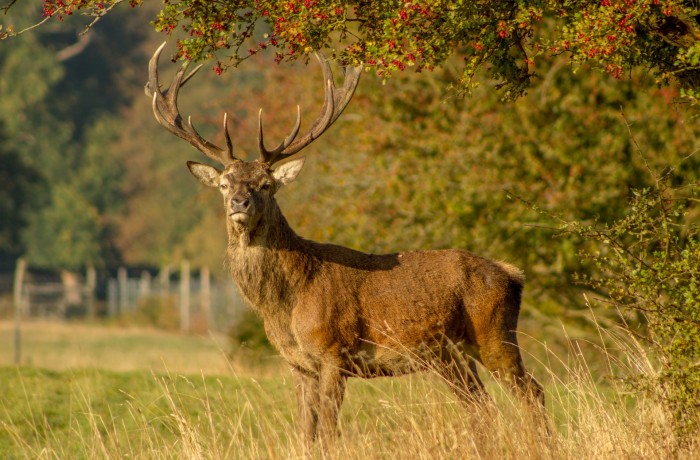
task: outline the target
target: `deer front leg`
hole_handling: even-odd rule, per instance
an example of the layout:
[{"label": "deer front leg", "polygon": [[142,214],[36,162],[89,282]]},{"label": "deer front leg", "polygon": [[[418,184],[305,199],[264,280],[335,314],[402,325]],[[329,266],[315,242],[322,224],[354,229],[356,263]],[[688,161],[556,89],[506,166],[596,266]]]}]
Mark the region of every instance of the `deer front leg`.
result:
[{"label": "deer front leg", "polygon": [[292,370],[297,398],[298,408],[298,427],[302,438],[306,447],[310,447],[314,441],[317,435],[318,425],[319,401],[319,375],[303,370],[292,365]]},{"label": "deer front leg", "polygon": [[340,370],[337,366],[325,364],[321,366],[320,375],[320,393],[319,432],[319,437],[324,447],[326,447],[338,436],[337,425],[338,417],[344,394],[346,377],[342,375]]}]

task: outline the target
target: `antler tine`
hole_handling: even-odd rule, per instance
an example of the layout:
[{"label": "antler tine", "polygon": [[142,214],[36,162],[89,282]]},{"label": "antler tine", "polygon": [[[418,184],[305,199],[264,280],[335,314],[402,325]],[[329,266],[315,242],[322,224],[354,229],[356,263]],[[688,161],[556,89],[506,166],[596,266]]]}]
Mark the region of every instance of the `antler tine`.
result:
[{"label": "antler tine", "polygon": [[199,64],[185,77],[184,78],[180,84],[180,87],[182,87],[200,70],[203,66],[203,64]]},{"label": "antler tine", "polygon": [[229,132],[228,127],[227,113],[225,111],[224,115],[223,122],[224,133],[227,147],[229,154],[233,160],[234,157],[233,154],[233,146]]},{"label": "antler tine", "polygon": [[275,163],[277,157],[283,150],[289,146],[296,137],[299,131],[301,124],[300,106],[297,106],[297,116],[295,125],[290,133],[278,146],[271,150],[267,150],[264,145],[264,138],[262,124],[262,107],[259,111],[258,136],[258,147],[264,162],[271,164]]},{"label": "antler tine", "polygon": [[344,77],[344,82],[342,88],[334,92],[335,97],[334,102],[336,107],[342,107],[343,109],[335,111],[333,118],[331,122],[332,124],[338,118],[344,109],[349,103],[353,96],[362,72],[362,65],[349,68],[343,67]]},{"label": "antler tine", "polygon": [[259,109],[258,126],[258,146],[259,152],[263,161],[270,164],[272,163],[273,152],[267,150],[264,145],[264,139],[262,117],[262,108]]},{"label": "antler tine", "polygon": [[152,106],[155,118],[158,122],[172,133],[188,142],[207,156],[225,165],[229,164],[238,159],[233,154],[233,147],[231,143],[225,116],[225,134],[227,145],[227,151],[201,137],[194,127],[189,116],[187,124],[183,124],[183,119],[179,112],[177,105],[177,97],[180,89],[202,66],[198,66],[185,76],[186,71],[189,65],[189,61],[184,63],[177,72],[170,85],[165,91],[161,92],[158,73],[158,61],[165,44],[164,42],[156,51],[149,62],[149,79],[144,89],[146,94],[152,98]]},{"label": "antler tine", "polygon": [[298,110],[297,123],[292,132],[279,146],[270,151],[264,148],[263,137],[261,111],[259,117],[259,132],[258,137],[260,154],[263,161],[271,165],[288,158],[302,150],[320,136],[331,126],[344,110],[350,101],[358,84],[362,69],[362,65],[344,70],[345,79],[341,89],[336,89],[329,62],[321,52],[317,51],[315,55],[321,66],[325,83],[324,88],[324,102],[321,113],[307,133],[298,139],[294,140],[299,130],[300,120],[299,107]]},{"label": "antler tine", "polygon": [[163,42],[157,49],[154,54],[149,61],[149,67],[148,65],[149,74],[149,78],[144,88],[144,91],[148,97],[153,97],[153,95],[159,91],[158,61],[161,53],[167,42]]}]

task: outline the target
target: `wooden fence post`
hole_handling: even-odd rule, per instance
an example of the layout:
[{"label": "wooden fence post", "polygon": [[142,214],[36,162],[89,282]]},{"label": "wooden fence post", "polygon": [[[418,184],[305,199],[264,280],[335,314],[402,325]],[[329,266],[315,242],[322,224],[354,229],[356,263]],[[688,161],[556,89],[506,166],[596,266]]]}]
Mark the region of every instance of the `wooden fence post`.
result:
[{"label": "wooden fence post", "polygon": [[170,272],[171,268],[170,265],[164,265],[161,269],[158,275],[158,280],[159,288],[161,292],[167,295],[170,293]]},{"label": "wooden fence post", "polygon": [[208,266],[201,267],[200,276],[200,303],[202,312],[206,320],[207,329],[211,330],[213,323],[213,319],[211,309],[211,279],[209,267]]},{"label": "wooden fence post", "polygon": [[190,315],[190,266],[189,261],[183,260],[181,265],[180,282],[180,328],[182,332],[189,332],[191,324]]},{"label": "wooden fence post", "polygon": [[128,306],[128,274],[126,268],[120,267],[117,274],[118,289],[119,309],[118,314],[123,314],[127,312]]},{"label": "wooden fence post", "polygon": [[86,279],[87,303],[87,315],[88,319],[94,319],[96,315],[95,308],[96,286],[96,271],[93,265],[87,268]]},{"label": "wooden fence post", "polygon": [[143,270],[141,274],[139,285],[139,297],[141,298],[149,296],[151,291],[151,275],[149,271]]},{"label": "wooden fence post", "polygon": [[15,318],[14,319],[14,362],[16,365],[20,365],[21,355],[21,325],[22,303],[23,299],[22,294],[23,285],[26,267],[26,261],[22,258],[18,258],[16,265],[13,287],[13,297]]},{"label": "wooden fence post", "polygon": [[108,280],[107,290],[107,294],[108,306],[107,311],[108,317],[113,318],[117,316],[118,312],[118,296],[119,298],[118,290],[118,286],[117,282],[113,277]]}]

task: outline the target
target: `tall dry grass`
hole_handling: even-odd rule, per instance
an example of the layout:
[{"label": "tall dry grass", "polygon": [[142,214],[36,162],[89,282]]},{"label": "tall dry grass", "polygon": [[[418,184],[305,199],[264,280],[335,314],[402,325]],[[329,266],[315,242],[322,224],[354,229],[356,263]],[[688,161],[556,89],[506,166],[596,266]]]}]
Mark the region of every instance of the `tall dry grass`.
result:
[{"label": "tall dry grass", "polygon": [[[166,374],[153,374],[138,382],[113,380],[99,373],[82,380],[74,376],[58,415],[65,418],[65,428],[58,430],[46,410],[33,407],[33,388],[25,388],[18,407],[12,407],[14,418],[7,416],[11,408],[0,406],[0,429],[6,433],[4,457],[35,459],[87,458],[92,459],[239,459],[261,458],[398,459],[470,458],[479,459],[641,458],[645,459],[700,458],[699,442],[679,446],[675,441],[671,423],[662,407],[640,395],[631,395],[615,377],[626,374],[654,372],[654,365],[641,346],[629,335],[607,333],[601,342],[612,343],[612,348],[598,348],[598,357],[583,353],[575,341],[570,341],[570,354],[555,354],[542,345],[538,378],[545,384],[550,431],[543,430],[528,410],[492,381],[487,382],[495,403],[480,407],[462,405],[437,376],[425,374],[395,379],[351,380],[341,415],[340,437],[326,452],[317,447],[307,452],[296,436],[294,391],[285,371],[274,378],[260,381],[233,373],[224,379],[208,376],[188,377]],[[608,370],[605,380],[591,370],[591,360]],[[108,386],[119,386],[119,399],[103,388]],[[21,385],[38,385],[22,377],[19,369]]]}]

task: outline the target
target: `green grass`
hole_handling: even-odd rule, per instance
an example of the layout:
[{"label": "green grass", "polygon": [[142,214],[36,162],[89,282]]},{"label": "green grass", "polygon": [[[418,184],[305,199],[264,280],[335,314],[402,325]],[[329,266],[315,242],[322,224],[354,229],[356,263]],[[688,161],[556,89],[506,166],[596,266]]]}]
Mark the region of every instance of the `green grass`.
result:
[{"label": "green grass", "polygon": [[[601,349],[598,358],[578,353],[555,354],[533,342],[527,347],[537,353],[527,359],[538,365],[537,376],[546,387],[548,413],[553,431],[548,437],[509,394],[488,381],[497,405],[483,408],[465,407],[457,401],[436,375],[422,374],[392,379],[350,380],[340,419],[341,438],[326,454],[317,449],[306,453],[295,433],[296,404],[289,372],[278,359],[227,364],[218,339],[158,332],[145,329],[125,329],[74,324],[35,324],[26,324],[26,355],[43,366],[0,365],[0,458],[44,459],[158,459],[162,458],[215,459],[284,458],[394,459],[402,458],[535,458],[698,458],[699,445],[676,446],[665,413],[651,401],[631,398],[613,380],[601,378],[599,369],[634,368],[638,372],[647,371],[645,357],[632,347],[620,354],[625,360],[618,361]],[[168,356],[171,361],[152,367],[153,356]],[[81,356],[57,359],[75,350],[81,350]],[[0,328],[0,338],[6,339],[8,329]]]},{"label": "green grass", "polygon": [[250,449],[251,443],[259,442],[261,434],[259,413],[272,413],[273,417],[264,423],[290,424],[292,417],[292,386],[283,379],[268,379],[261,381],[231,377],[164,375],[156,375],[146,371],[118,372],[89,369],[62,371],[50,371],[27,368],[2,367],[0,371],[0,392],[3,396],[0,413],[0,458],[37,458],[47,455],[51,458],[73,458],[120,457],[126,454],[149,457],[172,452],[188,452],[192,447],[183,444],[196,426],[197,437],[225,450],[220,458],[229,458],[240,449]]}]

